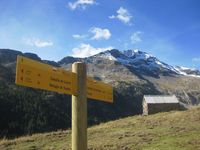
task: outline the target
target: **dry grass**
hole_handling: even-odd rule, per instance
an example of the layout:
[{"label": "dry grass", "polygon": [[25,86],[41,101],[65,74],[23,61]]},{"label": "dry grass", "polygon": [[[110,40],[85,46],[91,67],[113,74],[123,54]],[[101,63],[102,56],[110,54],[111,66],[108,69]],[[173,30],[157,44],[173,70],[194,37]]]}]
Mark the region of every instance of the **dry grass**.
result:
[{"label": "dry grass", "polygon": [[[200,107],[195,107],[190,110],[186,111],[178,112],[178,111],[163,113],[147,116],[138,116],[130,117],[94,126],[88,129],[88,149],[93,150],[132,150],[130,149],[138,150],[142,149],[157,150],[200,150]],[[70,149],[71,145],[71,131],[69,130],[67,131],[61,131],[42,134],[36,134],[31,136],[27,136],[19,138],[12,140],[8,140],[4,139],[0,140],[0,150],[9,150],[13,149],[20,150],[36,150],[40,149],[45,150],[63,150]]]}]

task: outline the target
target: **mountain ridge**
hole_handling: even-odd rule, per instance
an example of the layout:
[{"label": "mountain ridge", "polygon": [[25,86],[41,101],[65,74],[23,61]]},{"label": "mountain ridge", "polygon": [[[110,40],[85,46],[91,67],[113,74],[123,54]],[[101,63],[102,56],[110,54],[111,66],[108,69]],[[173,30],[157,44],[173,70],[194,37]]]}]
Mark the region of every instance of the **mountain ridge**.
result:
[{"label": "mountain ridge", "polygon": [[[138,50],[139,49],[121,51],[117,49],[113,49],[111,50],[107,50],[94,55],[89,57],[81,58],[69,56],[67,56],[56,62],[48,60],[44,60],[42,61],[46,62],[55,66],[72,63],[76,61],[86,61],[87,63],[87,60],[92,58],[93,57],[99,57],[107,59],[114,61],[116,61],[124,65],[130,66],[137,70],[147,70],[151,72],[152,73],[157,71],[166,74],[172,74],[183,75],[187,76],[200,77],[200,71],[197,69],[179,66],[173,66],[163,62],[158,59],[154,56],[142,51]],[[23,55],[29,58],[30,58],[41,61],[43,60],[36,54],[27,52],[25,53],[20,52],[20,51],[8,49],[0,49],[0,58],[1,63],[2,61],[6,62],[6,60],[15,61],[16,54],[17,55]],[[141,73],[146,73],[144,72],[138,72]],[[10,58],[6,57],[9,56]]]},{"label": "mountain ridge", "polygon": [[[200,77],[200,72],[198,69],[182,67],[180,66],[173,66],[168,64],[161,61],[155,57],[154,56],[142,51],[138,50],[139,49],[133,50],[128,50],[120,51],[116,49],[112,49],[114,50],[108,50],[104,52],[94,55],[94,57],[99,57],[106,58],[112,60],[117,61],[123,64],[124,65],[131,66],[135,69],[143,69],[155,71],[160,71],[161,67],[163,69],[162,71],[167,72],[167,71],[173,74],[182,75],[192,75],[198,77]],[[116,51],[117,53],[117,54],[115,53]],[[93,57],[92,55],[91,57]]]},{"label": "mountain ridge", "polygon": [[[200,102],[199,85],[199,79],[200,74],[199,70],[191,68],[182,67],[174,66],[169,65],[161,61],[155,57],[145,52],[138,50],[132,50],[120,51],[116,49],[111,49],[113,50],[108,50],[89,57],[83,58],[79,58],[68,56],[64,58],[57,62],[46,60],[42,60],[44,62],[57,67],[61,67],[66,69],[71,70],[71,66],[73,62],[80,61],[87,63],[88,69],[88,75],[94,78],[111,84],[115,87],[120,86],[121,82],[127,84],[126,87],[130,84],[142,85],[143,86],[147,84],[154,87],[152,88],[159,93],[168,94],[174,94],[179,97],[180,101],[187,104],[196,104]],[[20,54],[30,58],[35,59],[42,61],[40,57],[35,54],[29,53],[23,53],[18,51],[14,52],[16,58],[16,54]],[[0,64],[7,68],[11,67],[13,71],[12,76],[13,76],[12,81],[14,80],[15,68],[15,62],[12,55],[11,63],[5,64],[6,63]],[[8,54],[13,52],[13,50],[2,50],[0,49],[0,60],[2,55],[2,51],[5,53],[4,54],[8,51]]]}]

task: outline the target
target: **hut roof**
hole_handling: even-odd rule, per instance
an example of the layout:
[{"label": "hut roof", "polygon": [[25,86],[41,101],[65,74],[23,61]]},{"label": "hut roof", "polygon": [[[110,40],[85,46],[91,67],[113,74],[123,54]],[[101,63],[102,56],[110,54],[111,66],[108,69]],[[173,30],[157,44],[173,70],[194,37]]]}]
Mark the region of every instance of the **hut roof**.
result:
[{"label": "hut roof", "polygon": [[173,96],[167,95],[144,95],[144,100],[145,98],[146,103],[150,104],[163,103],[179,103],[179,102],[176,96],[174,94]]}]

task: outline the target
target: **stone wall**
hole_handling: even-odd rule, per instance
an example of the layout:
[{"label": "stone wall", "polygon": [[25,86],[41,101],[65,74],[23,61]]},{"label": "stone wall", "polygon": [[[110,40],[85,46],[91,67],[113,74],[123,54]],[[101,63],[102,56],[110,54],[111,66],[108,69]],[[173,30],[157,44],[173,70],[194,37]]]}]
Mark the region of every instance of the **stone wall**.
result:
[{"label": "stone wall", "polygon": [[180,110],[180,106],[179,103],[164,103],[160,104],[148,104],[148,114],[152,114],[160,112],[165,112],[173,110]]}]

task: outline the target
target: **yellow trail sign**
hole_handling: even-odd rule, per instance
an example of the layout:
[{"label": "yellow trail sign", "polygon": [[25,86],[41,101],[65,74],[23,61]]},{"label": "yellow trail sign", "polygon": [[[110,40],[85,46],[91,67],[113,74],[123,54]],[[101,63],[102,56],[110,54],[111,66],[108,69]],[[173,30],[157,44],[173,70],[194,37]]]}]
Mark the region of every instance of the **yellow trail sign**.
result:
[{"label": "yellow trail sign", "polygon": [[[59,68],[48,65],[28,58],[22,56],[18,56],[17,58],[16,79],[16,84],[29,87],[46,90],[61,93],[73,95],[77,95],[77,76],[75,73]],[[108,102],[113,102],[113,90],[112,86],[102,82],[93,80],[92,78],[88,77],[87,80],[87,97],[93,99]]]},{"label": "yellow trail sign", "polygon": [[87,80],[87,97],[89,98],[98,100],[112,103],[113,101],[113,90],[112,86],[109,85],[100,81],[96,81],[91,78],[88,77]]},{"label": "yellow trail sign", "polygon": [[60,93],[77,95],[76,94],[76,88],[74,83],[76,82],[76,76],[74,73],[45,64],[28,58],[22,56],[18,56],[17,59],[16,78],[16,84],[22,85],[24,86],[52,91]]}]

